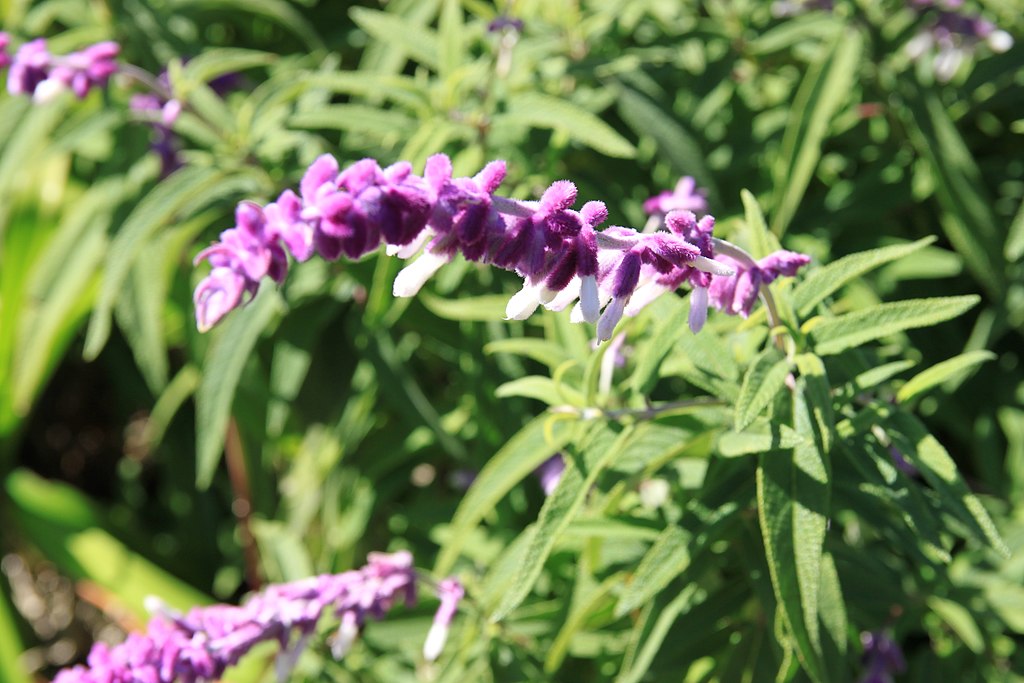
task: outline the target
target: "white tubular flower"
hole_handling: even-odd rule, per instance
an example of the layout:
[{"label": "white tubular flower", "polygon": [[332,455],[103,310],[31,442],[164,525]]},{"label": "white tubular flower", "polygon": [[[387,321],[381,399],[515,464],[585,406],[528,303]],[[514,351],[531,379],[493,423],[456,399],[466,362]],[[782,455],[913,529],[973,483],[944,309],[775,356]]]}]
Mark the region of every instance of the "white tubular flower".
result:
[{"label": "white tubular flower", "polygon": [[513,295],[509,300],[506,307],[505,320],[525,320],[537,309],[540,304],[538,288],[526,281],[520,291]]},{"label": "white tubular flower", "polygon": [[416,295],[429,278],[435,274],[441,267],[450,261],[450,256],[427,251],[398,273],[395,279],[393,287],[393,294],[397,297],[411,297]]},{"label": "white tubular flower", "polygon": [[581,278],[580,293],[580,310],[582,314],[582,319],[589,323],[593,323],[597,321],[600,315],[601,304],[599,294],[596,276],[590,275]]},{"label": "white tubular flower", "polygon": [[701,330],[705,323],[707,318],[708,303],[709,299],[708,294],[708,289],[703,287],[694,287],[690,299],[690,307],[688,323],[691,330],[695,334]]},{"label": "white tubular flower", "polygon": [[613,298],[598,321],[597,330],[597,334],[599,342],[609,341],[616,326],[621,319],[626,305],[629,299],[627,298]]}]

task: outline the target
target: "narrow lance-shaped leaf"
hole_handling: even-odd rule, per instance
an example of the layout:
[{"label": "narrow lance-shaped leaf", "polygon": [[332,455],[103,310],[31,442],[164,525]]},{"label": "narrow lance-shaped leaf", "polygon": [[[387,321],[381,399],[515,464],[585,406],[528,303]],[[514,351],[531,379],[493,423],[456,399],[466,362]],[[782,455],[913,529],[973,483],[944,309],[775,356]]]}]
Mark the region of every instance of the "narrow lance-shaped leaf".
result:
[{"label": "narrow lance-shaped leaf", "polygon": [[982,363],[997,358],[995,353],[985,350],[978,350],[965,353],[941,362],[919,373],[909,380],[897,391],[897,400],[901,403],[905,403],[914,399],[935,387],[962,374],[966,374],[972,368]]},{"label": "narrow lance-shaped leaf", "polygon": [[223,175],[216,169],[188,166],[176,172],[154,187],[129,215],[109,248],[99,298],[90,323],[86,339],[84,354],[90,360],[97,356],[105,344],[110,332],[111,314],[115,301],[128,275],[136,257],[152,234],[186,206],[194,207],[194,195],[202,189],[217,185]]},{"label": "narrow lance-shaped leaf", "polygon": [[25,648],[14,617],[14,609],[11,603],[5,586],[0,585],[0,678],[11,683],[31,683],[32,680],[23,665],[21,656]]},{"label": "narrow lance-shaped leaf", "polygon": [[947,236],[976,278],[993,295],[1003,295],[1005,282],[1002,261],[1004,227],[999,227],[991,208],[993,202],[986,195],[981,173],[970,151],[936,92],[918,90],[908,81],[904,86],[907,91],[906,106],[901,108],[912,144],[926,162],[936,183],[935,196],[943,210],[939,221]]},{"label": "narrow lance-shaped leaf", "polygon": [[494,116],[494,125],[516,125],[559,130],[564,132],[570,138],[608,156],[620,158],[632,158],[636,152],[634,146],[600,118],[570,101],[542,93],[528,92],[510,98],[508,112]]},{"label": "narrow lance-shaped leaf", "polygon": [[753,422],[772,401],[783,387],[789,371],[789,364],[774,347],[770,347],[755,358],[745,374],[739,395],[736,401],[734,427],[735,431],[741,431]]},{"label": "narrow lance-shaped leaf", "polygon": [[439,576],[449,573],[472,530],[480,521],[508,492],[542,463],[565,446],[571,437],[574,423],[556,422],[549,426],[550,416],[541,415],[527,424],[500,449],[485,465],[462,500],[452,519],[449,540],[442,546],[433,572]]},{"label": "narrow lance-shaped leaf", "polygon": [[688,532],[675,525],[666,527],[649,549],[637,567],[627,589],[619,599],[615,612],[620,617],[644,604],[681,572],[690,564],[690,552],[688,546],[692,538]]},{"label": "narrow lance-shaped leaf", "polygon": [[373,38],[383,44],[394,47],[400,47],[412,58],[423,65],[435,70],[439,67],[440,46],[436,32],[428,27],[411,21],[399,15],[371,9],[358,7],[350,10],[350,15],[355,23]]},{"label": "narrow lance-shaped leaf", "polygon": [[667,107],[662,107],[630,88],[622,88],[617,101],[618,112],[626,123],[639,135],[652,137],[657,144],[658,154],[667,159],[676,174],[693,176],[699,185],[707,189],[709,202],[713,205],[717,204],[718,194],[713,180],[714,175],[708,171],[705,161],[706,156],[692,134],[683,127],[677,118],[666,112]]},{"label": "narrow lance-shaped leaf", "polygon": [[758,258],[766,256],[770,253],[781,248],[778,239],[768,229],[763,211],[755,196],[744,188],[741,192],[741,200],[744,207],[744,220],[751,233],[751,238],[754,245],[754,256]]},{"label": "narrow lance-shaped leaf", "polygon": [[850,96],[856,73],[860,65],[861,38],[859,33],[851,27],[834,43],[832,50],[825,59],[812,64],[797,93],[783,139],[779,158],[772,168],[776,190],[772,204],[774,211],[772,230],[779,238],[784,234],[797,209],[821,156],[821,148],[834,115]]},{"label": "narrow lance-shaped leaf", "polygon": [[803,443],[803,438],[787,425],[765,419],[759,418],[741,432],[731,431],[723,433],[718,441],[718,453],[723,457],[729,458],[733,457],[758,454],[773,450],[792,448]]},{"label": "narrow lance-shaped leaf", "polygon": [[926,237],[911,243],[894,245],[851,254],[829,264],[810,270],[806,278],[796,286],[793,292],[793,305],[803,317],[808,315],[815,306],[849,282],[872,270],[885,264],[905,257],[934,242],[935,237]]},{"label": "narrow lance-shaped leaf", "polygon": [[816,352],[821,355],[835,354],[890,335],[910,329],[931,326],[959,316],[981,301],[977,294],[953,297],[938,297],[879,304],[870,308],[819,321],[812,329]]},{"label": "narrow lance-shaped leaf", "polygon": [[828,455],[821,450],[815,415],[805,396],[807,378],[799,377],[793,395],[794,428],[806,441],[789,453],[767,453],[761,456],[757,473],[758,509],[767,560],[776,597],[796,646],[797,654],[805,671],[815,681],[825,681],[819,624],[819,595],[823,546],[829,510],[830,486]]},{"label": "narrow lance-shaped leaf", "polygon": [[996,551],[1009,557],[1009,550],[981,502],[970,490],[962,478],[949,454],[939,442],[914,416],[900,412],[893,412],[888,421],[888,436],[905,457],[919,470],[926,481],[939,495],[944,505]]},{"label": "narrow lance-shaped leaf", "polygon": [[196,395],[196,468],[197,486],[204,489],[209,486],[222,453],[236,390],[245,365],[261,334],[281,308],[281,297],[274,288],[264,287],[250,304],[227,321],[208,353],[204,366],[206,370],[201,379]]},{"label": "narrow lance-shaped leaf", "polygon": [[544,564],[559,537],[579,511],[597,478],[617,455],[623,451],[634,432],[627,427],[616,439],[610,430],[601,423],[592,428],[583,442],[576,457],[566,457],[566,467],[554,491],[547,498],[542,508],[530,543],[515,580],[490,618],[492,622],[500,621],[510,614],[527,596],[541,574]]}]

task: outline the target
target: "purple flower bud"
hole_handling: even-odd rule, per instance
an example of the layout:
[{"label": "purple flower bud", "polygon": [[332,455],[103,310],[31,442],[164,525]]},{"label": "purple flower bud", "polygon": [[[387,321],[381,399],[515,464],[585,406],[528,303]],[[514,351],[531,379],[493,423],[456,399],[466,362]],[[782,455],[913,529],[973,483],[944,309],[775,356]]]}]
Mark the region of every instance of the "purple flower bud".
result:
[{"label": "purple flower bud", "polygon": [[892,639],[881,631],[862,632],[861,641],[864,651],[862,659],[865,669],[863,676],[859,679],[860,683],[892,683],[894,673],[903,673],[906,669],[906,663],[899,645]]},{"label": "purple flower bud", "polygon": [[560,480],[565,468],[565,464],[564,459],[561,453],[556,453],[537,467],[534,473],[538,478],[542,489],[546,495],[551,495]]},{"label": "purple flower bud", "polygon": [[197,326],[200,332],[208,331],[228,313],[239,305],[246,287],[246,279],[230,267],[214,267],[209,275],[200,282],[195,291],[194,298]]}]

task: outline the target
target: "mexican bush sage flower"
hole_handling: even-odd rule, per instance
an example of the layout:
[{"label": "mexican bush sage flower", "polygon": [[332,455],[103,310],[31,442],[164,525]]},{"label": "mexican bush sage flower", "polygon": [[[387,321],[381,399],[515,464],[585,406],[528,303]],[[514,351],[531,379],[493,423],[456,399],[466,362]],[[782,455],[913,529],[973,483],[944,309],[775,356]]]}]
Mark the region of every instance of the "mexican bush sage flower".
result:
[{"label": "mexican bush sage flower", "polygon": [[43,37],[22,44],[12,58],[3,60],[10,62],[6,89],[13,95],[29,95],[38,103],[48,102],[67,89],[73,91],[77,97],[84,98],[92,88],[105,87],[110,77],[119,69],[116,60],[120,50],[119,44],[111,41],[101,42],[63,56],[50,54]]},{"label": "mexican bush sage flower", "polygon": [[[505,162],[492,161],[473,177],[454,178],[450,158],[440,153],[429,158],[421,177],[404,161],[382,169],[374,159],[363,159],[342,170],[332,155],[320,156],[306,171],[297,193],[288,189],[265,208],[245,201],[236,214],[236,226],[222,233],[220,242],[200,252],[195,262],[208,260],[213,268],[195,291],[197,326],[205,331],[254,294],[264,276],[282,282],[288,267],[286,251],[301,262],[317,254],[326,260],[357,259],[383,245],[388,254],[412,260],[395,278],[393,294],[402,297],[414,296],[432,275],[457,256],[515,272],[524,279],[523,289],[508,302],[506,318],[525,319],[540,306],[559,311],[578,300],[573,319],[598,324],[598,340],[607,340],[623,315],[632,315],[653,298],[686,282],[706,289],[710,275],[732,275],[732,268],[714,259],[710,235],[715,220],[707,215],[698,222],[692,212],[671,210],[664,218],[668,230],[648,233],[618,226],[597,230],[608,217],[604,203],[590,200],[576,211],[577,188],[568,180],[553,182],[537,201],[514,200],[494,194],[505,177]],[[629,306],[638,288],[647,285],[645,293]]]},{"label": "mexican bush sage flower", "polygon": [[761,286],[769,284],[779,277],[795,275],[798,269],[809,263],[811,257],[799,253],[781,250],[768,255],[752,264],[745,264],[728,256],[720,255],[718,259],[732,265],[736,272],[734,276],[713,278],[708,291],[709,299],[712,306],[729,314],[739,315],[745,318],[749,316],[760,291]]},{"label": "mexican bush sage flower", "polygon": [[[277,641],[280,647],[277,662],[279,680],[284,682],[325,614],[340,622],[331,652],[339,659],[350,649],[367,618],[381,619],[399,601],[411,606],[416,601],[416,576],[410,552],[390,553],[370,553],[367,565],[360,569],[270,586],[240,606],[218,605],[195,608],[182,615],[158,603],[153,606],[156,613],[144,634],[132,633],[122,644],[111,647],[99,642],[91,649],[86,666],[78,666],[60,671],[53,683],[195,683],[215,680],[260,642]],[[450,578],[442,581],[437,589],[441,603],[427,642],[431,656],[437,658],[464,590],[458,581]]]}]

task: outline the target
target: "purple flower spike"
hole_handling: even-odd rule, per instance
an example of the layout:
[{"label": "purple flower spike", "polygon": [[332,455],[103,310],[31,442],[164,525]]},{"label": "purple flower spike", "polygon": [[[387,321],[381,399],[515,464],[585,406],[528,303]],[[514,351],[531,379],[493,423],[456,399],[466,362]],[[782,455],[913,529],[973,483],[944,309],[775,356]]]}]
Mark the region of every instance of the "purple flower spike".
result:
[{"label": "purple flower spike", "polygon": [[705,212],[707,208],[706,190],[696,187],[696,181],[691,176],[683,176],[672,191],[666,190],[646,200],[643,205],[644,211],[650,215],[665,214],[675,210],[683,210],[697,212]]},{"label": "purple flower spike", "polygon": [[[368,618],[381,619],[400,601],[409,606],[415,602],[416,574],[409,552],[370,553],[366,567],[332,575],[322,575],[289,583],[270,586],[240,606],[222,605],[195,608],[182,615],[155,602],[155,615],[144,634],[131,633],[122,644],[112,647],[97,642],[90,652],[86,665],[62,670],[54,680],[59,683],[196,683],[218,679],[254,647],[266,641],[277,641],[281,648],[277,664],[279,679],[285,680],[323,616],[329,614],[341,624],[331,650],[341,657],[350,648]],[[439,653],[464,590],[456,579],[445,579],[438,585],[440,604],[428,641],[434,659]]]},{"label": "purple flower spike", "polygon": [[[706,289],[714,276],[732,275],[734,271],[714,258],[711,235],[715,219],[669,206],[704,207],[704,200],[689,180],[681,183],[676,194],[698,197],[692,201],[660,204],[668,230],[648,234],[617,226],[597,231],[609,214],[603,202],[590,201],[576,211],[577,187],[567,179],[551,183],[538,201],[516,200],[494,195],[506,173],[504,161],[492,161],[473,177],[452,177],[451,159],[441,153],[428,158],[422,177],[414,174],[411,165],[402,161],[382,170],[374,159],[364,159],[342,169],[329,154],[316,159],[304,176],[297,193],[287,190],[262,210],[262,226],[225,232],[219,242],[200,254],[214,266],[233,269],[244,277],[243,292],[256,292],[256,276],[263,272],[275,279],[286,270],[285,249],[301,262],[316,253],[331,261],[344,254],[354,260],[384,244],[386,253],[413,260],[398,273],[392,288],[396,297],[414,296],[432,275],[459,254],[466,259],[516,272],[524,281],[522,289],[508,301],[506,319],[525,319],[541,306],[558,312],[576,302],[571,319],[598,324],[598,338],[606,341],[623,315],[632,315],[657,296],[685,284]],[[700,329],[704,293],[695,295],[691,328]],[[793,270],[791,263],[782,261],[764,264],[771,273]],[[216,317],[203,312],[207,325]],[[203,291],[214,291],[212,284],[203,284]],[[219,306],[211,311],[222,316]]]}]

